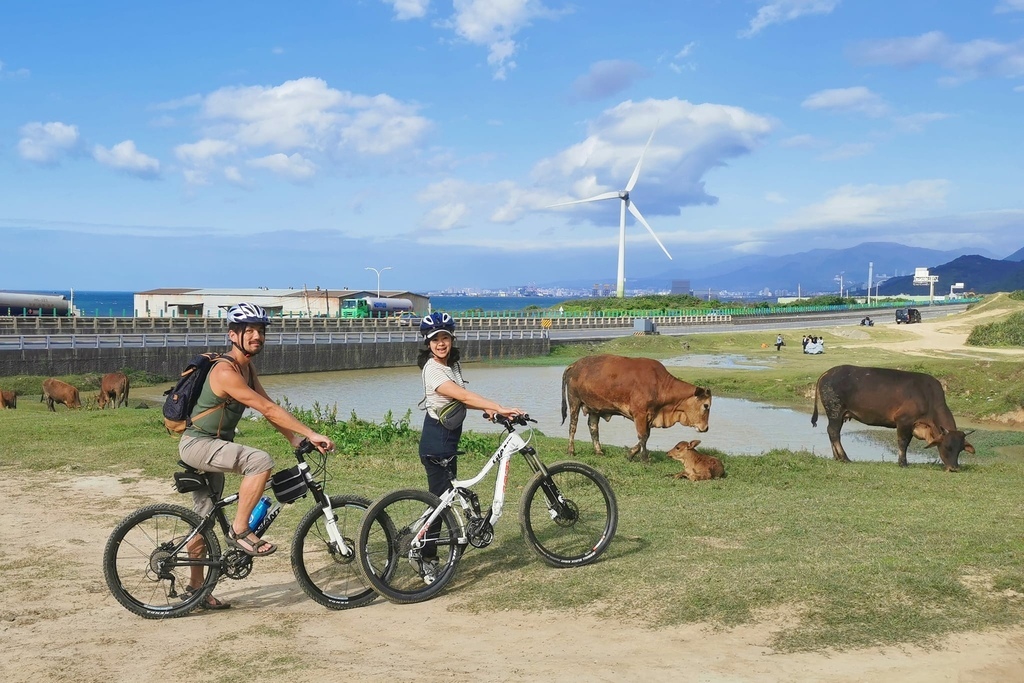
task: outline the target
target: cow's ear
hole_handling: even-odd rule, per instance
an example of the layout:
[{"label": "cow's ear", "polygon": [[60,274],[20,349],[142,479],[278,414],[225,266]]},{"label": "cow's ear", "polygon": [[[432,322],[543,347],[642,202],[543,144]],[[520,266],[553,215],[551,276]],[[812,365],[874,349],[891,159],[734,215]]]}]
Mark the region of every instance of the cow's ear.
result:
[{"label": "cow's ear", "polygon": [[967,442],[965,442],[964,445],[964,451],[965,451],[971,454],[975,454],[975,450],[973,446]]},{"label": "cow's ear", "polygon": [[692,449],[696,449],[696,448],[701,442],[701,440],[691,440],[688,445]]}]

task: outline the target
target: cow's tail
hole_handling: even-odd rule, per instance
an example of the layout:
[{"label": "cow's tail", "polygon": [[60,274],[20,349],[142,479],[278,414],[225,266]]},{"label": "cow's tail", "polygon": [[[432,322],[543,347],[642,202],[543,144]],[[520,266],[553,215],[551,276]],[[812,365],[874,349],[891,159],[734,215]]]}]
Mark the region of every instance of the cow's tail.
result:
[{"label": "cow's tail", "polygon": [[568,377],[571,366],[563,372],[561,391],[561,410],[562,424],[564,425],[567,415],[567,398],[566,400]]},{"label": "cow's tail", "polygon": [[814,408],[812,414],[811,421],[812,427],[816,427],[818,419],[818,388],[821,380],[820,376],[815,384],[814,395]]}]

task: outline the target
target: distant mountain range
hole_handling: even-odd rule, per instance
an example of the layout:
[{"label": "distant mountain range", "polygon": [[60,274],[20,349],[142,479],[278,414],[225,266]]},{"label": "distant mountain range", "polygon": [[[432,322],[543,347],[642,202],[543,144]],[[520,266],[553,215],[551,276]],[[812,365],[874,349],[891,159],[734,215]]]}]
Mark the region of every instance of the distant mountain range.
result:
[{"label": "distant mountain range", "polygon": [[[948,293],[950,284],[963,281],[966,290],[983,293],[1024,289],[1024,247],[1002,260],[985,250],[975,250],[969,254],[962,250],[935,250],[885,242],[869,242],[845,249],[819,249],[783,256],[747,256],[711,264],[691,263],[655,274],[630,278],[627,285],[629,289],[667,289],[674,280],[689,280],[691,290],[699,295],[703,292],[760,292],[767,289],[774,297],[782,294],[839,292],[841,276],[844,291],[865,293],[870,262],[875,283],[885,278],[879,289],[880,293],[908,293],[916,290],[912,282],[914,269],[926,267],[940,278],[934,291]],[[585,288],[589,283],[574,283]]]}]

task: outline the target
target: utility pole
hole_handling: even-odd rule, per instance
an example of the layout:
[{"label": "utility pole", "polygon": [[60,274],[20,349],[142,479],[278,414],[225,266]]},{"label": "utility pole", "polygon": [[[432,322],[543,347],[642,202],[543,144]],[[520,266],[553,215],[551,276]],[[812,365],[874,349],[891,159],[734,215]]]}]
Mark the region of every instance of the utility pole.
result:
[{"label": "utility pole", "polygon": [[868,282],[867,289],[867,300],[866,302],[869,306],[871,302],[871,290],[873,278],[873,262],[869,262]]}]

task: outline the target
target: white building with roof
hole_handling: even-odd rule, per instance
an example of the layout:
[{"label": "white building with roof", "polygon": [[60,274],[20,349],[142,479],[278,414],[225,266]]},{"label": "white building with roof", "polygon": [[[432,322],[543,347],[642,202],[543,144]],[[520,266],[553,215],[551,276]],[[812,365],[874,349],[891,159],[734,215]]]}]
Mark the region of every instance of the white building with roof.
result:
[{"label": "white building with roof", "polygon": [[[338,317],[344,300],[378,296],[376,290],[291,289],[257,288],[253,289],[182,288],[162,288],[134,293],[134,306],[137,317],[193,317],[224,318],[228,309],[239,302],[245,301],[260,305],[273,317]],[[380,297],[409,299],[417,313],[424,314],[429,310],[429,297],[406,291],[381,290]]]}]

